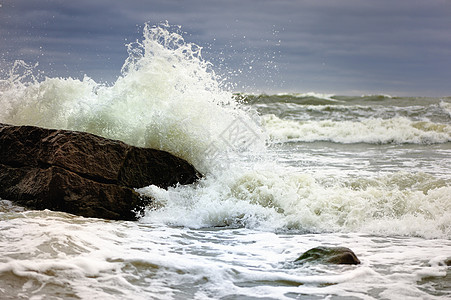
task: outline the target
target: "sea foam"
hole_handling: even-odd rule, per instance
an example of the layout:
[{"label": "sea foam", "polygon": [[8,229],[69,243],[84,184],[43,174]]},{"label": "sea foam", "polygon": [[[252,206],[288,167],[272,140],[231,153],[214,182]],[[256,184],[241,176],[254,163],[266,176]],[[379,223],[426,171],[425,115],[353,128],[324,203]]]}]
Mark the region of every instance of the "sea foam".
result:
[{"label": "sea foam", "polygon": [[260,166],[260,169],[247,170],[236,168],[225,173],[217,178],[207,178],[198,185],[173,188],[166,190],[153,186],[139,189],[139,192],[156,198],[161,206],[149,209],[141,222],[152,222],[195,228],[231,226],[273,231],[292,230],[311,233],[340,232],[364,232],[376,234],[418,236],[430,238],[451,238],[451,204],[448,200],[451,189],[446,182],[427,175],[405,173],[401,172],[372,178],[337,178],[333,179],[305,173],[291,172],[273,165]]},{"label": "sea foam", "polygon": [[369,118],[353,121],[340,121],[324,120],[318,121],[310,120],[306,121],[282,119],[273,114],[269,114],[262,116],[264,126],[273,141],[278,142],[305,142],[326,141],[340,143],[360,143],[379,144],[396,143],[400,144],[404,143],[423,144],[445,143],[451,141],[451,126],[447,124],[441,124],[428,121],[414,121],[404,117],[394,117],[389,119],[375,118]]},{"label": "sea foam", "polygon": [[185,42],[177,30],[166,23],[158,26],[145,25],[143,32],[143,40],[127,45],[129,55],[122,68],[122,75],[110,86],[99,84],[87,76],[82,79],[66,78],[46,78],[40,81],[28,75],[25,81],[23,69],[32,74],[37,72],[32,67],[22,63],[16,63],[16,67],[20,65],[22,74],[15,72],[17,68],[13,68],[8,77],[1,82],[0,97],[0,122],[18,125],[35,125],[44,127],[84,131],[110,138],[117,139],[136,146],[151,147],[168,151],[185,159],[192,163],[202,172],[210,172],[220,164],[215,157],[222,157],[226,152],[243,151],[247,149],[264,148],[266,136],[258,123],[258,116],[245,109],[234,99],[233,94],[222,87],[209,62],[202,59],[201,52],[202,48],[192,43]]},{"label": "sea foam", "polygon": [[266,150],[267,132],[274,142],[304,141],[330,141],[340,143],[441,143],[451,141],[451,126],[399,117],[387,119],[369,118],[353,121],[312,120],[306,121],[284,119],[268,114],[259,117],[252,108],[235,101],[233,94],[223,88],[210,63],[201,58],[201,47],[184,41],[183,37],[166,23],[159,26],[145,25],[143,41],[128,45],[129,56],[122,69],[123,74],[110,86],[100,84],[86,76],[82,79],[66,78],[46,78],[40,81],[33,77],[33,68],[21,63],[15,65],[29,71],[17,74],[13,71],[1,82],[0,97],[0,122],[20,125],[24,124],[85,131],[137,145],[165,150],[186,159],[207,176],[195,185],[179,186],[165,190],[152,186],[139,188],[139,192],[155,198],[155,205],[148,209],[141,223],[158,223],[195,228],[223,226],[257,228],[273,231],[294,229],[303,232],[335,232],[365,231],[449,238],[449,185],[432,183],[432,187],[404,189],[382,178],[376,177],[373,182],[349,184],[349,179],[337,178],[325,183],[321,175],[309,174],[298,168],[287,168],[275,162],[277,156],[259,157]]}]

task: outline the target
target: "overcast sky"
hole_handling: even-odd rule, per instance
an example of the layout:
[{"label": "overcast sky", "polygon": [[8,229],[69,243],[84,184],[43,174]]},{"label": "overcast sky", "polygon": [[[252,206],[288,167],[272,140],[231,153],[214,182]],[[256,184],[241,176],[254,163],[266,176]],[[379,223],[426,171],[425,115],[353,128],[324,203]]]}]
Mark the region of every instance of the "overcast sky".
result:
[{"label": "overcast sky", "polygon": [[80,78],[85,74],[98,81],[111,82],[120,75],[120,69],[127,55],[125,44],[140,38],[144,23],[157,24],[166,20],[172,25],[181,25],[186,41],[195,43],[203,47],[203,57],[213,63],[215,71],[236,84],[236,91],[251,92],[317,92],[354,95],[378,93],[398,95],[451,96],[451,0],[240,0],[126,0],[122,1],[92,0],[0,0],[0,67],[17,59],[32,63],[39,62],[39,68],[49,76],[70,76]]}]

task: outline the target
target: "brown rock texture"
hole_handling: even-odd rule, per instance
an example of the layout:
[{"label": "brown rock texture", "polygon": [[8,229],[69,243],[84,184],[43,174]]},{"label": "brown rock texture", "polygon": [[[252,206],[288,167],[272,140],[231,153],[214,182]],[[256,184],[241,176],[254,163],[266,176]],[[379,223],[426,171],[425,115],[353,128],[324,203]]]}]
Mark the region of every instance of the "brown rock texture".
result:
[{"label": "brown rock texture", "polygon": [[360,261],[352,250],[346,247],[330,247],[320,246],[311,249],[303,253],[300,257],[295,260],[295,263],[299,264],[310,263],[335,264],[360,264]]},{"label": "brown rock texture", "polygon": [[151,203],[152,199],[142,197],[132,189],[153,184],[162,188],[166,188],[177,184],[191,184],[202,176],[189,163],[167,152],[148,148],[133,147],[122,142],[103,138],[89,133],[63,130],[46,129],[32,126],[16,126],[0,124],[0,197],[34,209],[46,209],[62,211],[87,217],[94,217],[119,220],[135,220],[143,207]]}]

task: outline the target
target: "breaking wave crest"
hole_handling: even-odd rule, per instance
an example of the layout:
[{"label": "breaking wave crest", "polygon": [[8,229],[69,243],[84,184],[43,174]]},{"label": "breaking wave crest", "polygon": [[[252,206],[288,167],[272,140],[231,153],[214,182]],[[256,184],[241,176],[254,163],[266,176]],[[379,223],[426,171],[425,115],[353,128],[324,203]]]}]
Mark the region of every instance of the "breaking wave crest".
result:
[{"label": "breaking wave crest", "polygon": [[334,121],[330,120],[314,121],[303,121],[282,119],[272,114],[262,116],[264,126],[273,141],[278,142],[305,142],[326,141],[338,143],[359,143],[380,144],[395,143],[400,144],[404,143],[421,144],[445,143],[451,141],[451,125],[435,123],[427,121],[413,121],[405,117],[396,117],[389,119],[365,119],[358,121]]},{"label": "breaking wave crest", "polygon": [[139,189],[139,192],[157,198],[161,205],[160,209],[150,209],[140,222],[160,222],[171,225],[195,228],[224,226],[257,228],[270,231],[291,230],[313,233],[336,232],[352,232],[356,231],[379,234],[417,236],[432,238],[449,238],[451,234],[451,205],[448,199],[451,188],[444,181],[422,173],[413,174],[402,172],[371,178],[360,178],[329,181],[309,174],[291,173],[269,168],[261,170],[228,172],[221,177],[204,181],[194,189],[190,187],[171,188],[167,191],[154,186]]},{"label": "breaking wave crest", "polygon": [[[0,122],[18,125],[34,125],[51,128],[76,130],[88,132],[109,138],[121,140],[132,145],[155,148],[168,151],[185,159],[192,163],[202,172],[210,172],[219,163],[212,157],[220,157],[221,152],[263,148],[266,138],[258,123],[258,117],[240,106],[232,94],[222,87],[209,62],[202,59],[200,46],[185,41],[177,28],[164,23],[157,26],[145,25],[142,41],[129,44],[127,48],[129,55],[122,68],[122,75],[110,86],[97,83],[86,75],[82,80],[71,78],[49,78],[39,81],[31,75],[37,73],[33,66],[29,66],[22,62],[15,63],[22,68],[13,68],[8,77],[1,82],[0,97]],[[240,133],[239,139],[228,134],[230,129]]]},{"label": "breaking wave crest", "polygon": [[[165,24],[154,26],[145,24],[142,41],[127,45],[129,55],[122,68],[122,75],[111,85],[99,84],[87,76],[82,79],[66,78],[41,78],[35,67],[18,61],[0,84],[0,122],[18,125],[34,125],[52,128],[84,131],[143,147],[150,147],[168,151],[191,162],[198,170],[207,175],[195,185],[179,186],[164,190],[154,186],[139,188],[138,192],[154,197],[156,204],[148,209],[141,223],[157,223],[194,228],[222,226],[242,227],[275,230],[296,230],[304,232],[347,232],[354,231],[450,238],[450,185],[440,179],[417,173],[400,173],[369,179],[364,175],[359,178],[334,178],[327,180],[319,174],[308,174],[296,165],[286,166],[277,163],[277,154],[265,149],[268,135],[273,142],[303,142],[326,141],[338,143],[411,143],[415,144],[444,143],[451,141],[451,126],[445,123],[433,122],[413,115],[376,118],[367,116],[375,111],[361,101],[381,102],[399,100],[385,96],[366,96],[356,102],[347,98],[327,94],[263,95],[244,98],[225,89],[209,62],[202,59],[200,46],[184,41],[178,29]],[[449,112],[449,103],[443,102],[433,107]],[[256,112],[260,109],[279,110],[281,114],[266,112],[261,116]],[[311,119],[300,120],[305,109],[310,110]],[[282,113],[299,114],[285,118]],[[407,187],[402,186],[406,181],[414,183]],[[439,118],[449,118],[446,113]],[[318,113],[322,119],[314,119]],[[351,115],[352,120],[342,118]]]}]

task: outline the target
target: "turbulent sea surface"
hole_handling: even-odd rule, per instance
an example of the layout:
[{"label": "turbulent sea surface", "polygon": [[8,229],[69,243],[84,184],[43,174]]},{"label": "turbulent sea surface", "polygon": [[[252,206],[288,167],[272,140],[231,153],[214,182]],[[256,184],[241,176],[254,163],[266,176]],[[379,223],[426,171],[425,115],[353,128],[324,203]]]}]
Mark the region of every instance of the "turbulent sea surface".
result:
[{"label": "turbulent sea surface", "polygon": [[[166,26],[145,26],[143,41],[129,45],[129,56],[117,81],[110,85],[100,84],[89,78],[37,78],[35,69],[18,60],[0,83],[0,122],[86,131],[132,144],[166,150],[189,161],[207,176],[198,183],[164,190],[155,186],[137,187],[137,192],[155,197],[157,205],[150,207],[139,221],[131,222],[84,218],[60,212],[26,210],[5,199],[0,201],[0,299],[406,299],[450,299],[451,292],[451,229],[451,98],[397,97],[386,95],[344,96],[309,93],[266,95],[234,94],[223,88],[211,65],[202,59],[199,46],[184,41],[182,36]],[[361,260],[361,265],[296,265],[292,262],[307,249],[319,246],[349,246]]]}]

